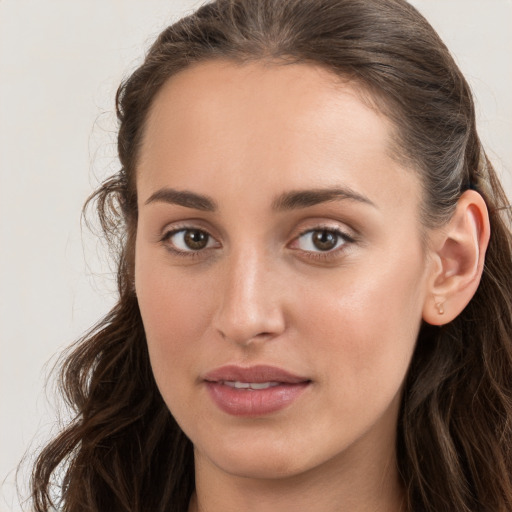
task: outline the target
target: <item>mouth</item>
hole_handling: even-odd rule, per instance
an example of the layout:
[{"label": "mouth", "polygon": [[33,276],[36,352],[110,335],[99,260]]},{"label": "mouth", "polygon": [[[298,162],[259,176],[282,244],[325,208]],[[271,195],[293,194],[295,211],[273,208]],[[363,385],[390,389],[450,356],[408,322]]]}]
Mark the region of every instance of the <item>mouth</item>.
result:
[{"label": "mouth", "polygon": [[279,382],[251,382],[229,381],[221,381],[218,383],[237,389],[243,389],[258,390],[267,389],[271,387],[275,387],[283,384]]},{"label": "mouth", "polygon": [[312,381],[308,378],[296,375],[277,367],[259,365],[246,368],[235,366],[224,366],[206,374],[203,380],[214,403],[225,413],[236,416],[254,417],[266,415],[279,411],[289,406],[302,395],[305,390],[309,387]]}]

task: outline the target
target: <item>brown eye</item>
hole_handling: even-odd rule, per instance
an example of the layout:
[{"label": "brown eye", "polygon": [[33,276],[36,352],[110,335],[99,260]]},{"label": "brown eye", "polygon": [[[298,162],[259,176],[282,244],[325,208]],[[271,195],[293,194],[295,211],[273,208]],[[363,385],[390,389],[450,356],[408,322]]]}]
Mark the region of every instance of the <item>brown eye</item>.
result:
[{"label": "brown eye", "polygon": [[314,231],[312,237],[312,242],[314,246],[318,249],[322,251],[327,251],[333,249],[336,245],[338,241],[338,235],[329,231],[323,230],[321,231]]},{"label": "brown eye", "polygon": [[332,229],[314,229],[306,232],[299,236],[294,244],[295,248],[299,249],[306,252],[328,252],[333,251],[352,241],[352,238],[338,230]]},{"label": "brown eye", "polygon": [[188,253],[197,252],[207,248],[218,246],[217,242],[206,232],[202,230],[193,228],[187,228],[169,232],[164,236],[163,241],[172,250],[179,253]]},{"label": "brown eye", "polygon": [[208,245],[209,235],[203,231],[197,230],[186,230],[184,236],[184,242],[187,247],[192,250],[199,250],[204,248]]}]

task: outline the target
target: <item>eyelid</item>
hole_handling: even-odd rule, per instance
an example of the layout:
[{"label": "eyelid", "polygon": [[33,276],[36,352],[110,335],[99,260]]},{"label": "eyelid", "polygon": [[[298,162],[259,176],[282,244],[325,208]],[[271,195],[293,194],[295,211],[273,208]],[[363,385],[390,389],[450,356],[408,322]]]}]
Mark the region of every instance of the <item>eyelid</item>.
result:
[{"label": "eyelid", "polygon": [[166,223],[163,228],[160,229],[156,235],[160,242],[165,237],[182,230],[196,230],[203,231],[216,240],[219,241],[221,236],[218,230],[208,222],[201,218],[187,218],[182,220],[178,220]]},{"label": "eyelid", "polygon": [[[175,255],[187,257],[199,257],[210,250],[219,248],[221,245],[217,238],[211,234],[211,230],[207,229],[202,226],[195,223],[181,223],[166,226],[163,230],[161,235],[159,238],[159,242],[170,252]],[[181,249],[168,241],[175,235],[181,232],[185,232],[186,231],[199,231],[204,233],[209,237],[208,244],[209,244],[211,240],[215,241],[216,246],[205,247],[197,250],[192,249],[188,250]]]},{"label": "eyelid", "polygon": [[345,225],[341,225],[337,222],[321,221],[316,221],[318,222],[308,223],[307,227],[301,228],[293,238],[294,240],[305,234],[310,233],[316,231],[327,231],[339,234],[341,236],[345,239],[349,241],[355,242],[357,240],[358,234],[357,232]]},{"label": "eyelid", "polygon": [[[324,223],[320,224],[317,224],[302,230],[295,236],[293,238],[288,247],[295,251],[299,252],[304,256],[312,259],[321,260],[334,259],[338,257],[348,249],[350,245],[357,242],[356,236],[348,234],[346,230],[337,225]],[[293,245],[298,243],[299,239],[305,235],[310,233],[314,233],[316,231],[325,231],[333,233],[342,239],[343,242],[339,246],[329,250],[324,251],[320,250],[306,250],[295,247]]]},{"label": "eyelid", "polygon": [[[324,222],[312,223],[298,232],[286,246],[308,257],[315,259],[334,259],[339,256],[349,248],[347,246],[358,242],[358,238],[354,230],[347,227],[342,227],[337,223],[335,224],[325,220]],[[203,222],[193,219],[189,221],[182,221],[175,223],[166,225],[159,236],[158,241],[170,252],[174,255],[200,257],[208,253],[213,249],[217,249],[223,247],[218,236],[212,234],[212,229],[204,226]],[[298,247],[293,247],[302,236],[317,231],[327,231],[335,234],[344,241],[339,247],[323,251],[320,249],[316,251],[312,251],[304,250]],[[182,250],[167,242],[174,234],[188,230],[196,230],[206,233],[210,239],[214,241],[217,245],[198,249]]]}]

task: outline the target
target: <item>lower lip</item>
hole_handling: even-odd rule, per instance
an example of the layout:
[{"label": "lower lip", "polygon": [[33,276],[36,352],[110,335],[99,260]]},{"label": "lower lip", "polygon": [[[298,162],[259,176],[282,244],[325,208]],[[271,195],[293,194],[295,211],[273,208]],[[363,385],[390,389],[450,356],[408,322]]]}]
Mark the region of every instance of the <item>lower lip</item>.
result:
[{"label": "lower lip", "polygon": [[294,384],[282,384],[264,389],[259,390],[243,389],[238,389],[216,382],[206,382],[207,388],[215,404],[223,411],[229,414],[236,416],[254,417],[272,413],[283,409],[294,402],[306,389],[311,382],[306,382]]}]

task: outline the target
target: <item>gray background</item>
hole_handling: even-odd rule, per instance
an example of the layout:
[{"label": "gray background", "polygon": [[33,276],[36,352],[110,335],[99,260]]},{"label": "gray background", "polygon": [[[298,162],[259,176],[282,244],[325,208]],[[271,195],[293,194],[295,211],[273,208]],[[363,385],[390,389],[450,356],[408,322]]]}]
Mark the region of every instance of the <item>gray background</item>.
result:
[{"label": "gray background", "polygon": [[[0,0],[0,484],[0,512],[20,510],[15,498],[14,471],[24,452],[29,454],[55,430],[55,395],[52,386],[43,391],[47,372],[55,362],[58,352],[78,337],[113,305],[115,284],[103,245],[80,226],[81,205],[100,180],[116,170],[113,100],[120,79],[139,63],[144,49],[164,26],[201,2],[184,0]],[[419,7],[445,40],[471,83],[477,100],[480,132],[492,159],[504,178],[508,193],[512,196],[512,96],[509,91],[512,80],[512,0],[414,0],[414,4]],[[26,469],[19,478],[26,483]]]}]

